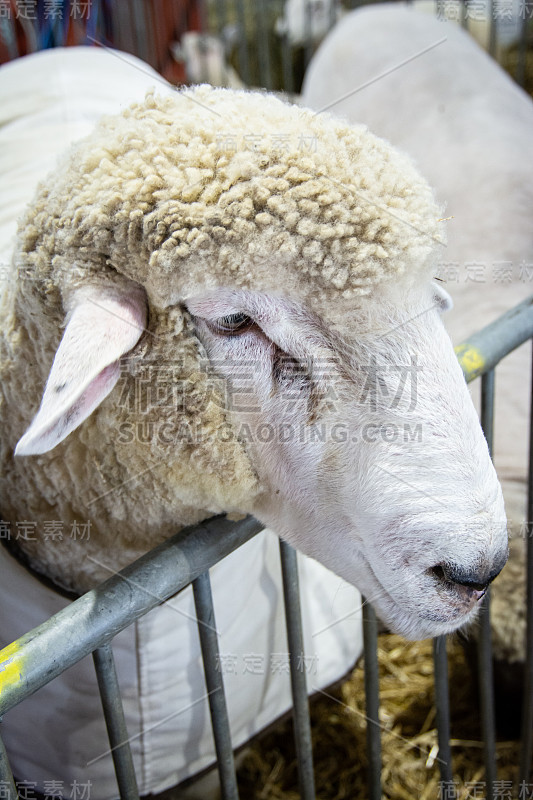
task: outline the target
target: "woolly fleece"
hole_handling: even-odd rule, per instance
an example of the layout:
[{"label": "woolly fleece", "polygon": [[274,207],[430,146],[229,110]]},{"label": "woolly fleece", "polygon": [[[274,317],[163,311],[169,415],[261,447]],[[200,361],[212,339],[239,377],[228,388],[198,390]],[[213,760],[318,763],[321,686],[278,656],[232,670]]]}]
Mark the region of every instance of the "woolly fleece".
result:
[{"label": "woolly fleece", "polygon": [[[261,489],[243,443],[217,435],[226,425],[223,394],[181,301],[205,290],[227,285],[283,294],[305,302],[327,323],[348,336],[356,305],[379,297],[379,286],[392,281],[406,286],[428,280],[439,237],[439,211],[430,189],[407,158],[366,130],[285,103],[269,95],[199,86],[162,99],[152,94],[120,115],[103,119],[90,136],[75,145],[41,187],[20,223],[9,290],[2,300],[0,419],[3,427],[1,505],[5,521],[38,521],[30,536],[16,542],[34,567],[67,588],[83,591],[179,529],[221,511],[251,512]],[[121,381],[87,421],[49,454],[13,459],[13,448],[35,414],[61,335],[71,292],[84,285],[121,285],[126,277],[144,286],[150,311],[147,331],[124,361]],[[44,533],[55,519],[67,526],[90,521],[90,538],[66,536],[56,547]],[[165,398],[153,402],[156,382]],[[200,424],[201,438],[186,435]],[[131,424],[141,440],[132,442]],[[97,566],[104,553],[107,569]]]}]

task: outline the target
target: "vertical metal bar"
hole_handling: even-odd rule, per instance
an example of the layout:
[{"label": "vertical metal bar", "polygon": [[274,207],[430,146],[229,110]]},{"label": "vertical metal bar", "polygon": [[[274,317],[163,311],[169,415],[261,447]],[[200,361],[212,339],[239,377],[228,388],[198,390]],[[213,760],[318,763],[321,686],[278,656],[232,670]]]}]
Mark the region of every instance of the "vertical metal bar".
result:
[{"label": "vertical metal bar", "polygon": [[462,28],[468,29],[467,18],[467,6],[468,0],[463,0],[463,2],[460,2],[460,23]]},{"label": "vertical metal bar", "polygon": [[291,47],[288,34],[284,33],[281,38],[280,44],[281,48],[283,87],[284,91],[290,95],[294,94],[294,82],[292,58],[292,47]]},{"label": "vertical metal bar", "polygon": [[226,0],[215,0],[216,21],[217,27],[217,34],[223,41],[224,37],[224,33],[227,22],[227,15]]},{"label": "vertical metal bar", "polygon": [[2,800],[18,800],[18,796],[6,751],[1,736],[0,737],[0,787]]},{"label": "vertical metal bar", "polygon": [[381,771],[382,767],[381,744],[381,731],[379,721],[379,675],[377,651],[377,619],[374,611],[369,602],[362,598],[364,653],[364,675],[367,728],[366,729],[368,763],[369,767],[369,800],[381,800]]},{"label": "vertical metal bar", "polygon": [[93,651],[93,658],[111,749],[121,800],[138,800],[139,796],[131,751],[114,660],[111,646],[107,644]]},{"label": "vertical metal bar", "polygon": [[337,4],[336,0],[332,0],[330,4],[328,19],[328,31],[332,29],[335,25],[337,20]]},{"label": "vertical metal bar", "polygon": [[[496,771],[496,752],[495,729],[494,694],[492,651],[490,617],[490,590],[484,598],[481,610],[478,649],[478,674],[480,694],[481,722],[484,745],[485,778],[486,782],[487,800],[493,800],[494,794],[494,787],[497,776]],[[481,377],[481,423],[487,442],[491,458],[493,449],[494,397],[495,373],[493,369]]]},{"label": "vertical metal bar", "polygon": [[236,7],[238,23],[239,55],[239,74],[246,86],[250,87],[252,82],[251,75],[250,62],[248,44],[248,34],[246,20],[246,16],[244,0],[236,0]]},{"label": "vertical metal bar", "polygon": [[313,29],[312,25],[313,9],[310,0],[304,0],[303,6],[304,20],[303,19],[304,27],[303,26],[304,34],[304,69],[307,69],[313,54]]},{"label": "vertical metal bar", "polygon": [[270,91],[273,87],[271,65],[268,41],[268,24],[265,0],[256,0],[257,18],[258,22],[257,35],[257,41],[260,72],[260,81],[262,86]]},{"label": "vertical metal bar", "polygon": [[494,0],[489,0],[488,4],[489,24],[489,29],[488,50],[490,55],[494,57],[496,50],[496,31],[495,8]]},{"label": "vertical metal bar", "polygon": [[208,9],[205,0],[196,0],[196,6],[199,23],[200,35],[198,41],[198,53],[200,69],[200,83],[210,83],[210,78],[213,79],[210,74],[209,65],[209,42],[206,35],[208,28]]},{"label": "vertical metal bar", "polygon": [[527,47],[527,36],[529,16],[527,12],[527,4],[523,4],[524,12],[521,21],[521,26],[518,50],[518,60],[516,78],[517,83],[523,88],[525,84],[526,53]]},{"label": "vertical metal bar", "polygon": [[533,546],[532,535],[533,513],[533,363],[532,366],[531,382],[530,417],[529,469],[528,488],[526,560],[527,568],[527,593],[526,656],[521,744],[520,767],[520,780],[528,785],[531,768],[531,764],[533,752]]},{"label": "vertical metal bar", "polygon": [[446,636],[438,636],[433,641],[433,651],[435,686],[436,718],[439,750],[438,757],[441,780],[441,796],[452,798],[454,790],[450,741],[450,716],[447,654],[446,647],[447,641]]},{"label": "vertical metal bar", "polygon": [[133,54],[137,56],[142,60],[148,62],[148,50],[144,27],[144,5],[142,0],[129,0],[132,4],[130,22],[132,36],[134,44]]},{"label": "vertical metal bar", "polygon": [[280,552],[289,653],[293,707],[294,732],[298,767],[300,794],[301,800],[314,800],[315,796],[311,730],[306,682],[304,651],[296,551],[287,543],[280,539]]},{"label": "vertical metal bar", "polygon": [[239,799],[231,739],[231,734],[220,663],[215,619],[209,573],[205,572],[193,581],[193,590],[206,686],[208,694],[214,740],[217,757],[222,800],[235,800]]},{"label": "vertical metal bar", "polygon": [[199,22],[200,32],[203,33],[207,32],[208,28],[208,10],[206,0],[196,0],[197,11]]},{"label": "vertical metal bar", "polygon": [[481,723],[484,746],[484,758],[486,789],[486,800],[494,800],[494,787],[497,775],[496,768],[494,697],[490,615],[490,591],[487,591],[482,604],[479,621],[478,662],[478,674],[480,697]]}]

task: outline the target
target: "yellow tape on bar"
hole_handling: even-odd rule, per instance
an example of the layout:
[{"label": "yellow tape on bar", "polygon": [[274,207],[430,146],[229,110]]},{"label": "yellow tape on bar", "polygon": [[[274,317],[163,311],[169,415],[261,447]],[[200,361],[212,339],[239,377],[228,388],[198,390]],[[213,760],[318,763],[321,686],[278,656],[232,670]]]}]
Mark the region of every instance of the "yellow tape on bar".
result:
[{"label": "yellow tape on bar", "polygon": [[479,350],[468,343],[456,346],[455,351],[456,355],[465,374],[469,377],[475,376],[481,372],[485,365],[485,359]]},{"label": "yellow tape on bar", "polygon": [[22,676],[22,659],[18,658],[20,648],[16,641],[0,651],[0,696],[4,689],[20,680]]}]

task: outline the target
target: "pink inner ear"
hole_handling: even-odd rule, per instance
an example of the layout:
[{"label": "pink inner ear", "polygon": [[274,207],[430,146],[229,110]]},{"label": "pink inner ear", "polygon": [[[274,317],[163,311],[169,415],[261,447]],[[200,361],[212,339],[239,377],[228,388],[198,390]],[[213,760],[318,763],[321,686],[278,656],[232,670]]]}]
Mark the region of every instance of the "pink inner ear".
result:
[{"label": "pink inner ear", "polygon": [[112,390],[120,375],[119,359],[135,345],[142,334],[146,321],[146,302],[144,293],[139,287],[120,294],[116,289],[84,290],[74,307],[55,357],[45,389],[40,408],[30,427],[19,442],[15,450],[15,455],[28,455],[48,452],[83,422]]}]

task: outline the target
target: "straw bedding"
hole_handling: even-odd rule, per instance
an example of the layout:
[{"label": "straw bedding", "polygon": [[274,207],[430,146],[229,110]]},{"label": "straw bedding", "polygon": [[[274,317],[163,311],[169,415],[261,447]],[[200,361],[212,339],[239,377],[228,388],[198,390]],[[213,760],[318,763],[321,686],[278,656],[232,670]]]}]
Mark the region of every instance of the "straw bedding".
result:
[{"label": "straw bedding", "polygon": [[[439,771],[433,683],[432,641],[408,642],[398,636],[388,634],[380,637],[379,646],[380,690],[380,718],[383,729],[382,738],[383,769],[382,774],[383,797],[392,800],[437,800],[439,796]],[[364,714],[363,666],[361,661],[347,681],[312,702],[312,716],[316,795],[319,800],[367,800],[366,724]],[[454,778],[457,782],[457,800],[486,796],[484,781],[483,751],[474,678],[462,645],[455,637],[448,642],[452,746]],[[242,765],[238,775],[242,800],[299,800],[296,757],[292,738],[292,725],[290,721],[254,744]],[[519,761],[519,743],[515,741],[497,741],[497,764],[499,788],[505,798],[518,795],[517,765]],[[510,795],[508,781],[512,781],[514,795]]]}]

